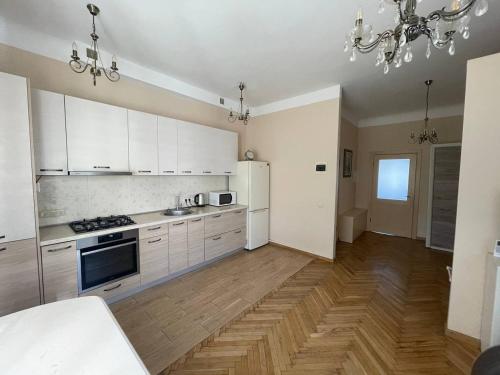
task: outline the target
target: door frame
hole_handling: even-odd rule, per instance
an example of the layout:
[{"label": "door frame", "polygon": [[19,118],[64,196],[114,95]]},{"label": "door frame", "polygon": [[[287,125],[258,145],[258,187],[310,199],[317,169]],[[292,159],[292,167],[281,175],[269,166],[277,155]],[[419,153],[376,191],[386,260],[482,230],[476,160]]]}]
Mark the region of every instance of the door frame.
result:
[{"label": "door frame", "polygon": [[386,152],[370,152],[371,170],[370,189],[367,230],[371,231],[371,219],[373,211],[372,207],[374,192],[374,187],[375,169],[374,165],[376,156],[396,156],[404,154],[409,155],[415,155],[416,164],[415,167],[415,178],[414,195],[411,222],[411,239],[417,239],[418,221],[418,216],[420,193],[421,162],[422,155],[422,150],[416,150],[408,151],[400,150],[402,151]]},{"label": "door frame", "polygon": [[435,144],[431,145],[430,151],[429,166],[429,180],[428,195],[426,225],[426,236],[425,243],[426,247],[438,250],[445,251],[453,253],[453,249],[448,249],[436,246],[431,246],[430,243],[431,230],[432,210],[433,191],[434,175],[434,167],[435,151],[437,148],[441,148],[462,146],[462,143],[447,143],[445,144]]}]

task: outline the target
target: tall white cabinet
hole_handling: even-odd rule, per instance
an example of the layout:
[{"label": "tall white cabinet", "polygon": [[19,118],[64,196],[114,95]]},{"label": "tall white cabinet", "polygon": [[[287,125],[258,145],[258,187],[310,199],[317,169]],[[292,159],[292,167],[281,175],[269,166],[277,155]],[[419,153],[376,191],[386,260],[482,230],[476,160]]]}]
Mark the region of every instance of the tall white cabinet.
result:
[{"label": "tall white cabinet", "polygon": [[158,116],[158,150],[159,172],[160,175],[178,175],[178,146],[177,142],[178,134],[178,121],[174,119]]},{"label": "tall white cabinet", "polygon": [[0,243],[22,240],[35,237],[34,197],[31,158],[30,123],[28,107],[28,91],[26,78],[0,72],[0,190]]},{"label": "tall white cabinet", "polygon": [[35,214],[30,125],[28,91],[28,83],[26,78],[0,72],[0,316],[37,305],[40,301],[35,220]]},{"label": "tall white cabinet", "polygon": [[127,109],[73,97],[66,96],[66,122],[68,153],[68,169],[71,174],[85,174],[91,172],[129,172],[128,146]]},{"label": "tall white cabinet", "polygon": [[35,167],[37,175],[67,175],[67,158],[66,135],[65,112],[65,100],[63,94],[40,90],[35,89],[31,89],[31,101],[35,158]]}]

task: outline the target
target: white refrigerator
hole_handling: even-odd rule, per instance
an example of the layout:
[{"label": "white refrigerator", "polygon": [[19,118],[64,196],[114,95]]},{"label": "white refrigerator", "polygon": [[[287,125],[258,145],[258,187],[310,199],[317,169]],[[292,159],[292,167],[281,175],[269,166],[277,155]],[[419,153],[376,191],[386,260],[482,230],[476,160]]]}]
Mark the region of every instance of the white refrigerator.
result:
[{"label": "white refrigerator", "polygon": [[238,163],[236,175],[229,178],[229,190],[236,191],[237,203],[248,206],[247,227],[247,243],[245,248],[248,250],[253,250],[266,244],[269,242],[269,183],[270,179],[269,172],[269,163],[256,161],[242,161]]}]

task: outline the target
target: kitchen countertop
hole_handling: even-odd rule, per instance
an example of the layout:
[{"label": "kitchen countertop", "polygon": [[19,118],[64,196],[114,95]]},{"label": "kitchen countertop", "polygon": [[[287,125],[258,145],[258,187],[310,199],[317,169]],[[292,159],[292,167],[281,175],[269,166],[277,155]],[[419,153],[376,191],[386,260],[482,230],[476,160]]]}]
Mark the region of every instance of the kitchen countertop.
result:
[{"label": "kitchen countertop", "polygon": [[123,374],[144,375],[149,373],[104,301],[98,297],[83,297],[42,305],[5,316],[0,318],[0,366],[2,374],[81,374]]},{"label": "kitchen countertop", "polygon": [[212,206],[198,207],[191,208],[193,214],[182,216],[164,216],[165,210],[141,214],[129,215],[136,224],[102,230],[76,234],[67,224],[43,227],[40,228],[40,245],[44,246],[91,237],[127,230],[134,229],[172,222],[185,220],[219,213],[245,209],[248,207],[244,205],[233,205],[229,206],[217,207]]}]

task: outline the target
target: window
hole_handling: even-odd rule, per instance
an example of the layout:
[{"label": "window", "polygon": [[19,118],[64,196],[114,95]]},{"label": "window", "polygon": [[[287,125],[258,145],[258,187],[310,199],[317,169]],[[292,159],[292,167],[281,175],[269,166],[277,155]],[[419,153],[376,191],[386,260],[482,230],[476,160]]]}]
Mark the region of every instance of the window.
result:
[{"label": "window", "polygon": [[410,159],[384,159],[379,160],[377,194],[377,198],[380,199],[402,201],[407,201],[408,199],[409,178],[410,168]]}]

